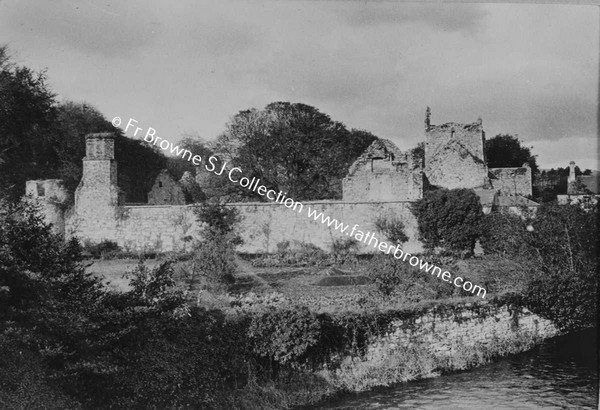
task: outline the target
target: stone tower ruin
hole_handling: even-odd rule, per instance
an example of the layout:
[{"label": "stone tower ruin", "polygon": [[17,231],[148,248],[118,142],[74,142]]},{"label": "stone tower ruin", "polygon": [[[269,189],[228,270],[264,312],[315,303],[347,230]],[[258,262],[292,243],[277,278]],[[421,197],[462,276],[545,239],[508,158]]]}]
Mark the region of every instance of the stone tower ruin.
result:
[{"label": "stone tower ruin", "polygon": [[70,203],[71,198],[64,184],[64,181],[59,179],[50,179],[48,180],[32,180],[26,181],[26,194],[27,198],[37,204],[40,208],[42,214],[46,223],[52,224],[52,229],[54,233],[65,234],[65,212]]},{"label": "stone tower ruin", "polygon": [[86,135],[86,155],[83,160],[83,171],[82,178],[75,192],[74,223],[73,229],[86,234],[84,236],[94,241],[100,241],[106,237],[106,232],[115,228],[111,226],[99,226],[99,221],[114,221],[115,208],[119,203],[119,191],[117,185],[117,164],[114,158],[114,133],[96,133]]},{"label": "stone tower ruin", "polygon": [[430,185],[451,189],[460,188],[479,188],[489,185],[488,170],[485,161],[484,150],[485,134],[483,130],[481,118],[470,124],[460,124],[451,122],[441,125],[430,125],[430,110],[427,106],[425,122],[425,174]]}]

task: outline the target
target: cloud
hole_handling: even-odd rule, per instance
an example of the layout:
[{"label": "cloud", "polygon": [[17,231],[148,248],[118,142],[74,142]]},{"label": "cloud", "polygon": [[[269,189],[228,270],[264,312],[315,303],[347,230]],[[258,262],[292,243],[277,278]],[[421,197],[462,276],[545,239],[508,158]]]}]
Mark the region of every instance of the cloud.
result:
[{"label": "cloud", "polygon": [[114,5],[95,4],[90,1],[80,1],[58,0],[50,2],[28,0],[10,1],[2,4],[3,11],[0,23],[21,37],[25,37],[31,42],[42,42],[61,49],[67,46],[84,53],[99,54],[107,57],[128,55],[140,47],[150,44],[156,39],[161,30],[159,20],[150,12],[145,9],[136,7],[132,4],[125,2]]},{"label": "cloud", "polygon": [[477,5],[445,4],[416,4],[404,3],[399,8],[397,4],[365,2],[357,3],[355,7],[350,6],[351,11],[346,13],[346,19],[353,26],[371,26],[387,24],[425,24],[442,31],[469,31],[479,26],[486,14],[485,10]]}]

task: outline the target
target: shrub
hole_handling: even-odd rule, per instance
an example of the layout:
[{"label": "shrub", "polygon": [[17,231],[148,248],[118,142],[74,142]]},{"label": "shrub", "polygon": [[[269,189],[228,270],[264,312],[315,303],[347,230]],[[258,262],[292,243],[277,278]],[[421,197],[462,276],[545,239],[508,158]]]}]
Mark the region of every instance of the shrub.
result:
[{"label": "shrub", "polygon": [[405,227],[403,221],[395,216],[391,217],[379,216],[375,221],[375,225],[376,229],[385,235],[387,239],[395,244],[402,244],[408,241],[408,237],[405,232]]},{"label": "shrub", "polygon": [[88,252],[94,258],[102,258],[102,259],[115,257],[122,250],[116,242],[108,240],[104,240],[96,244],[86,241],[83,248],[84,252]]},{"label": "shrub", "polygon": [[287,240],[277,243],[277,260],[275,261],[270,257],[262,258],[256,261],[253,261],[253,266],[262,266],[260,267],[273,266],[280,264],[310,266],[322,266],[330,263],[329,256],[324,250],[310,243],[301,242],[295,240],[291,242]]},{"label": "shrub", "polygon": [[311,364],[314,360],[311,350],[318,346],[321,334],[321,324],[316,315],[305,306],[297,306],[278,310],[274,309],[262,315],[254,316],[248,330],[248,335],[252,341],[254,353],[279,365],[297,367],[301,367]]},{"label": "shrub", "polygon": [[523,244],[522,238],[526,231],[529,222],[524,220],[518,216],[507,212],[502,212],[494,211],[487,215],[484,215],[482,222],[482,235],[480,239],[480,243],[483,249],[486,254],[507,255],[511,255],[515,256],[521,253]]},{"label": "shrub", "polygon": [[226,237],[220,236],[215,236],[206,240],[198,245],[195,250],[192,265],[192,269],[193,275],[201,275],[218,284],[229,285],[235,282],[234,274],[237,268],[235,251],[231,243]]},{"label": "shrub", "polygon": [[335,263],[343,263],[349,260],[351,255],[356,254],[359,246],[357,241],[353,238],[335,238],[332,242],[331,246],[331,250],[334,257]]},{"label": "shrub", "polygon": [[198,221],[205,224],[205,235],[210,237],[219,236],[227,237],[230,242],[234,245],[238,245],[244,242],[235,231],[241,221],[241,217],[238,209],[234,208],[229,208],[221,203],[205,202],[194,208],[194,212]]},{"label": "shrub", "polygon": [[238,225],[241,220],[239,212],[236,208],[228,208],[223,204],[206,202],[193,209],[198,221],[204,224],[203,239],[196,244],[193,259],[192,275],[200,274],[217,283],[228,285],[234,282],[234,274],[236,270],[235,255],[235,247],[243,242],[241,238],[236,231]]},{"label": "shrub", "polygon": [[441,246],[453,252],[461,252],[466,251],[472,253],[476,242],[481,232],[481,224],[483,216],[482,208],[478,196],[470,189],[439,189],[425,192],[423,198],[415,202],[412,206],[412,210],[417,218],[420,238],[427,249],[432,250],[436,247]]},{"label": "shrub", "polygon": [[385,297],[389,297],[397,293],[402,293],[406,296],[408,296],[415,284],[416,279],[415,275],[415,271],[408,263],[383,254],[377,254],[371,261],[369,268],[369,277],[373,282],[378,293]]}]

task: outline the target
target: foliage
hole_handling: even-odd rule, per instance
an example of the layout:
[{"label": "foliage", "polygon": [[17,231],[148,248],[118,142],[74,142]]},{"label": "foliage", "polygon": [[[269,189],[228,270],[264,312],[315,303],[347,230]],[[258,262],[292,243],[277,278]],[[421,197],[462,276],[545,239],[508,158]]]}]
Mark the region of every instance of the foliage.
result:
[{"label": "foliage", "polygon": [[121,248],[116,242],[108,240],[104,240],[99,243],[95,244],[87,241],[84,244],[83,250],[88,253],[94,258],[104,258],[114,256],[121,252]]},{"label": "foliage", "polygon": [[414,292],[414,287],[417,280],[417,271],[406,262],[396,259],[389,255],[381,254],[377,254],[371,261],[369,269],[369,277],[374,284],[378,293],[382,296],[388,298],[395,294],[399,294],[410,299],[411,294]]},{"label": "foliage", "polygon": [[54,96],[47,85],[45,72],[37,73],[26,67],[18,66],[10,62],[6,46],[0,46],[0,189],[10,194],[15,198],[24,192],[25,181],[37,175],[42,175],[58,162],[53,150],[52,141],[45,139],[45,135],[56,115]]},{"label": "foliage", "polygon": [[[210,149],[205,141],[197,135],[185,134],[183,139],[176,144],[181,148],[190,151],[194,155],[199,155],[204,163],[214,152]],[[169,157],[167,160],[167,168],[177,181],[183,176],[184,172],[189,172],[193,175],[195,175],[196,167],[193,163],[186,158],[185,159],[179,156],[175,157]]]},{"label": "foliage", "polygon": [[297,200],[308,199],[323,199],[339,197],[341,193],[340,187],[341,181],[350,165],[376,137],[367,132],[358,130],[348,131],[343,124],[333,121],[329,116],[310,106],[298,103],[276,102],[268,105],[262,110],[252,109],[239,112],[227,125],[225,133],[219,137],[215,149],[242,169],[247,178],[258,177],[261,183],[277,191],[287,192],[287,196]]},{"label": "foliage", "polygon": [[358,250],[359,246],[359,242],[352,238],[335,238],[332,242],[331,246],[331,250],[334,257],[335,263],[341,264],[350,260],[351,256],[355,256]]},{"label": "foliage", "polygon": [[[238,209],[229,207],[222,203],[209,202],[205,202],[194,208],[194,212],[198,220],[206,225],[206,234],[213,236],[225,236],[234,234],[238,224],[241,222],[241,217]],[[241,243],[241,238],[235,235],[230,238],[236,245]]]},{"label": "foliage", "polygon": [[507,211],[495,211],[483,216],[482,225],[482,234],[480,239],[480,243],[486,255],[491,254],[508,256],[509,255],[514,256],[519,254],[523,251],[521,239],[525,233],[527,229],[528,222],[520,217]]},{"label": "foliage", "polygon": [[203,239],[196,244],[193,260],[193,274],[200,274],[220,284],[230,284],[234,282],[234,274],[236,269],[235,256],[235,247],[243,242],[241,238],[236,232],[237,226],[241,219],[237,208],[228,208],[224,204],[205,202],[193,209],[198,220],[204,224]]},{"label": "foliage", "polygon": [[408,241],[408,237],[405,232],[405,228],[404,224],[402,220],[395,216],[387,217],[380,215],[375,221],[375,225],[376,229],[385,235],[388,240],[396,245],[400,245]]},{"label": "foliage", "polygon": [[525,147],[521,145],[522,143],[518,138],[507,134],[499,134],[492,138],[485,141],[484,153],[488,167],[492,168],[515,167],[520,167],[527,162],[530,166],[533,173],[537,172],[538,168],[536,161],[536,156],[531,154],[532,147]]},{"label": "foliage", "polygon": [[537,313],[552,320],[563,329],[571,330],[594,325],[597,319],[598,263],[598,229],[597,206],[590,210],[585,210],[578,205],[558,205],[554,203],[547,203],[540,207],[534,217],[526,220],[505,214],[493,214],[486,216],[485,225],[487,230],[482,239],[482,246],[486,252],[506,256],[520,261],[522,268],[529,272],[525,293],[525,299],[528,306]]},{"label": "foliage", "polygon": [[598,269],[599,250],[597,241],[598,235],[598,226],[597,205],[591,211],[586,211],[577,205],[566,205],[546,204],[539,209],[531,225],[534,230],[523,235],[523,246],[528,255],[538,266],[526,292],[526,299],[532,310],[555,321],[560,327],[569,330],[597,325]]},{"label": "foliage", "polygon": [[14,199],[24,194],[26,180],[57,178],[63,179],[68,189],[73,191],[81,178],[82,170],[81,160],[85,155],[85,134],[99,132],[115,132],[117,136],[115,143],[115,158],[119,163],[118,184],[129,202],[145,202],[147,193],[151,188],[155,177],[166,165],[166,159],[157,149],[142,141],[126,138],[96,109],[88,103],[77,103],[69,101],[58,103],[48,85],[45,72],[37,73],[26,67],[16,65],[10,61],[6,47],[0,47],[0,188]]},{"label": "foliage", "polygon": [[470,189],[440,189],[425,192],[423,197],[412,205],[412,212],[417,216],[420,237],[427,249],[432,250],[436,247],[441,246],[450,251],[459,252],[463,251],[472,252],[476,241],[480,235],[483,213],[480,201],[476,194]]},{"label": "foliage", "polygon": [[308,364],[311,352],[318,344],[320,340],[321,326],[316,314],[304,306],[296,306],[277,310],[273,309],[265,314],[253,317],[248,330],[248,335],[252,341],[253,350],[257,355],[268,359],[280,365],[294,365],[298,366]]}]

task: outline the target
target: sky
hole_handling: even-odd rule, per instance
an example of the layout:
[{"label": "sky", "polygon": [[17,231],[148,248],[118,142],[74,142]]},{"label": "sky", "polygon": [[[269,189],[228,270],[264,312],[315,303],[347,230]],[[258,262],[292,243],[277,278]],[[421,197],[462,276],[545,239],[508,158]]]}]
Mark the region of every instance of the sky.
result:
[{"label": "sky", "polygon": [[566,167],[572,159],[582,168],[599,169],[598,116],[600,14],[598,6],[497,4],[425,4],[373,1],[188,1],[0,0],[0,44],[7,44],[14,61],[36,70],[46,70],[50,86],[60,100],[86,101],[108,117],[135,118],[142,128],[154,127],[160,137],[176,142],[186,133],[211,140],[224,131],[226,123],[240,110],[261,108],[274,101],[299,102],[313,106],[350,128],[364,129],[396,143],[402,149],[410,149],[423,140],[425,107],[431,106],[433,124],[452,122],[472,123],[481,117],[488,138],[501,133],[518,136],[526,146],[532,146],[541,168]]}]

